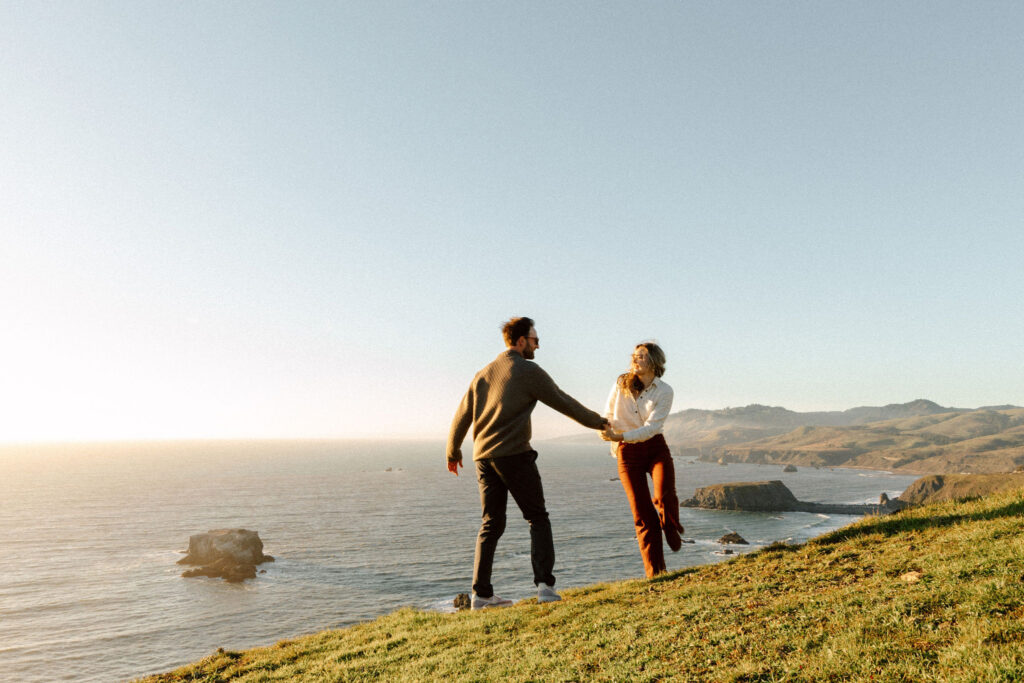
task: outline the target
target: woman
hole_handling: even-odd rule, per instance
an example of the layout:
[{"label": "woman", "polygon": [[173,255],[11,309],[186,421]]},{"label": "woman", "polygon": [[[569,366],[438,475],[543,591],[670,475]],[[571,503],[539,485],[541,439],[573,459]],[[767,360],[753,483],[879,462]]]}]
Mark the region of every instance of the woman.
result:
[{"label": "woman", "polygon": [[[671,551],[679,550],[684,529],[679,520],[679,504],[676,494],[673,460],[662,433],[663,424],[671,409],[673,398],[673,389],[662,380],[666,361],[664,352],[655,342],[642,342],[634,348],[629,371],[619,376],[609,396],[605,415],[610,424],[601,435],[604,440],[613,442],[612,453],[617,456],[619,475],[632,509],[638,542],[647,577],[651,577],[666,571],[661,535],[663,531]],[[653,500],[647,482],[648,473],[652,477],[654,492]]]}]

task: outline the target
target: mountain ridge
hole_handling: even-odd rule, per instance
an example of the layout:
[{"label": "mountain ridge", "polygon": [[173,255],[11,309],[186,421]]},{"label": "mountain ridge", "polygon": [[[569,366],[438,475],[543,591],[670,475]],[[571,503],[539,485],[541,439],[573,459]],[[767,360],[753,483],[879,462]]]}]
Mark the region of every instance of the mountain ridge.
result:
[{"label": "mountain ridge", "polygon": [[[714,410],[689,408],[669,415],[662,431],[675,454],[725,464],[732,462],[878,469],[918,474],[986,473],[1010,472],[1024,466],[1024,408],[1010,404],[972,408],[946,407],[924,398],[902,403],[892,403],[881,406],[860,406],[841,411],[796,412],[783,407],[758,404]],[[562,438],[558,441],[593,442],[593,433]]]},{"label": "mountain ridge", "polygon": [[717,410],[689,409],[672,414],[666,419],[664,430],[666,440],[689,454],[700,455],[707,449],[783,434],[797,428],[808,426],[825,426],[844,427],[902,417],[939,414],[950,412],[968,412],[972,409],[948,408],[926,399],[918,399],[906,403],[881,406],[861,406],[841,411],[796,412],[782,407],[756,404],[735,408],[731,407]]},{"label": "mountain ridge", "polygon": [[701,459],[706,461],[793,465],[861,468],[920,474],[984,473],[992,474],[1012,472],[1024,467],[1024,407],[1002,410],[983,409],[906,417],[845,427],[808,425],[785,433],[717,446],[699,453]]}]

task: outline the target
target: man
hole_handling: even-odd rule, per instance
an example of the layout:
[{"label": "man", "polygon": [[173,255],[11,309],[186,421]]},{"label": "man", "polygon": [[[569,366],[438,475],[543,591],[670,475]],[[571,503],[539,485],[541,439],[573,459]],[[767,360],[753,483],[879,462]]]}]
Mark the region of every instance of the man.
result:
[{"label": "man", "polygon": [[473,455],[481,497],[482,521],[476,545],[471,606],[473,610],[511,605],[513,601],[495,596],[491,582],[491,573],[496,545],[505,528],[507,499],[510,492],[530,525],[532,565],[540,603],[561,600],[553,588],[555,579],[552,573],[555,558],[551,528],[544,500],[540,476],[536,464],[537,452],[530,448],[531,414],[538,400],[592,429],[604,429],[606,420],[560,390],[547,373],[531,361],[540,343],[531,318],[522,317],[509,320],[502,329],[507,350],[476,374],[452,421],[447,447],[447,468],[457,476],[462,463],[461,447],[470,425],[474,424]]}]

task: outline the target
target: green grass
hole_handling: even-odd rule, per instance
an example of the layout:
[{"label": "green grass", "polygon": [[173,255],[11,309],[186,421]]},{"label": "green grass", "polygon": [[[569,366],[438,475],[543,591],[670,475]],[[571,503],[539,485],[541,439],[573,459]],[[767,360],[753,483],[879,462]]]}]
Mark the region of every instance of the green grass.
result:
[{"label": "green grass", "polygon": [[219,652],[197,663],[147,680],[156,681],[388,680],[547,681],[1015,681],[1024,680],[1024,498],[1019,490],[965,503],[948,503],[909,510],[894,516],[868,519],[800,546],[778,545],[719,564],[688,569],[649,580],[636,580],[563,591],[563,602],[538,606],[533,599],[504,610],[442,614],[405,609],[361,625],[281,642],[274,646],[238,652]]}]

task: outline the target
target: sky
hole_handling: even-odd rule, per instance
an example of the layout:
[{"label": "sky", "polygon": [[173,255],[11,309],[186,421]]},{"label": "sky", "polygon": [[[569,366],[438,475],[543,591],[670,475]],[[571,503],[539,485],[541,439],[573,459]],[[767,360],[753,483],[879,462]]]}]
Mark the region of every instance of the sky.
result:
[{"label": "sky", "polygon": [[[676,410],[763,404],[798,410],[836,410],[926,398],[947,406],[1024,405],[1024,267],[1024,5],[1017,2],[338,2],[0,1],[0,442],[201,438],[443,438],[473,374],[504,349],[499,327],[512,315],[533,317],[541,343],[536,360],[568,394],[598,411],[638,341],[656,339],[666,351]],[[544,406],[533,414],[536,439],[576,433],[584,429]]]}]

